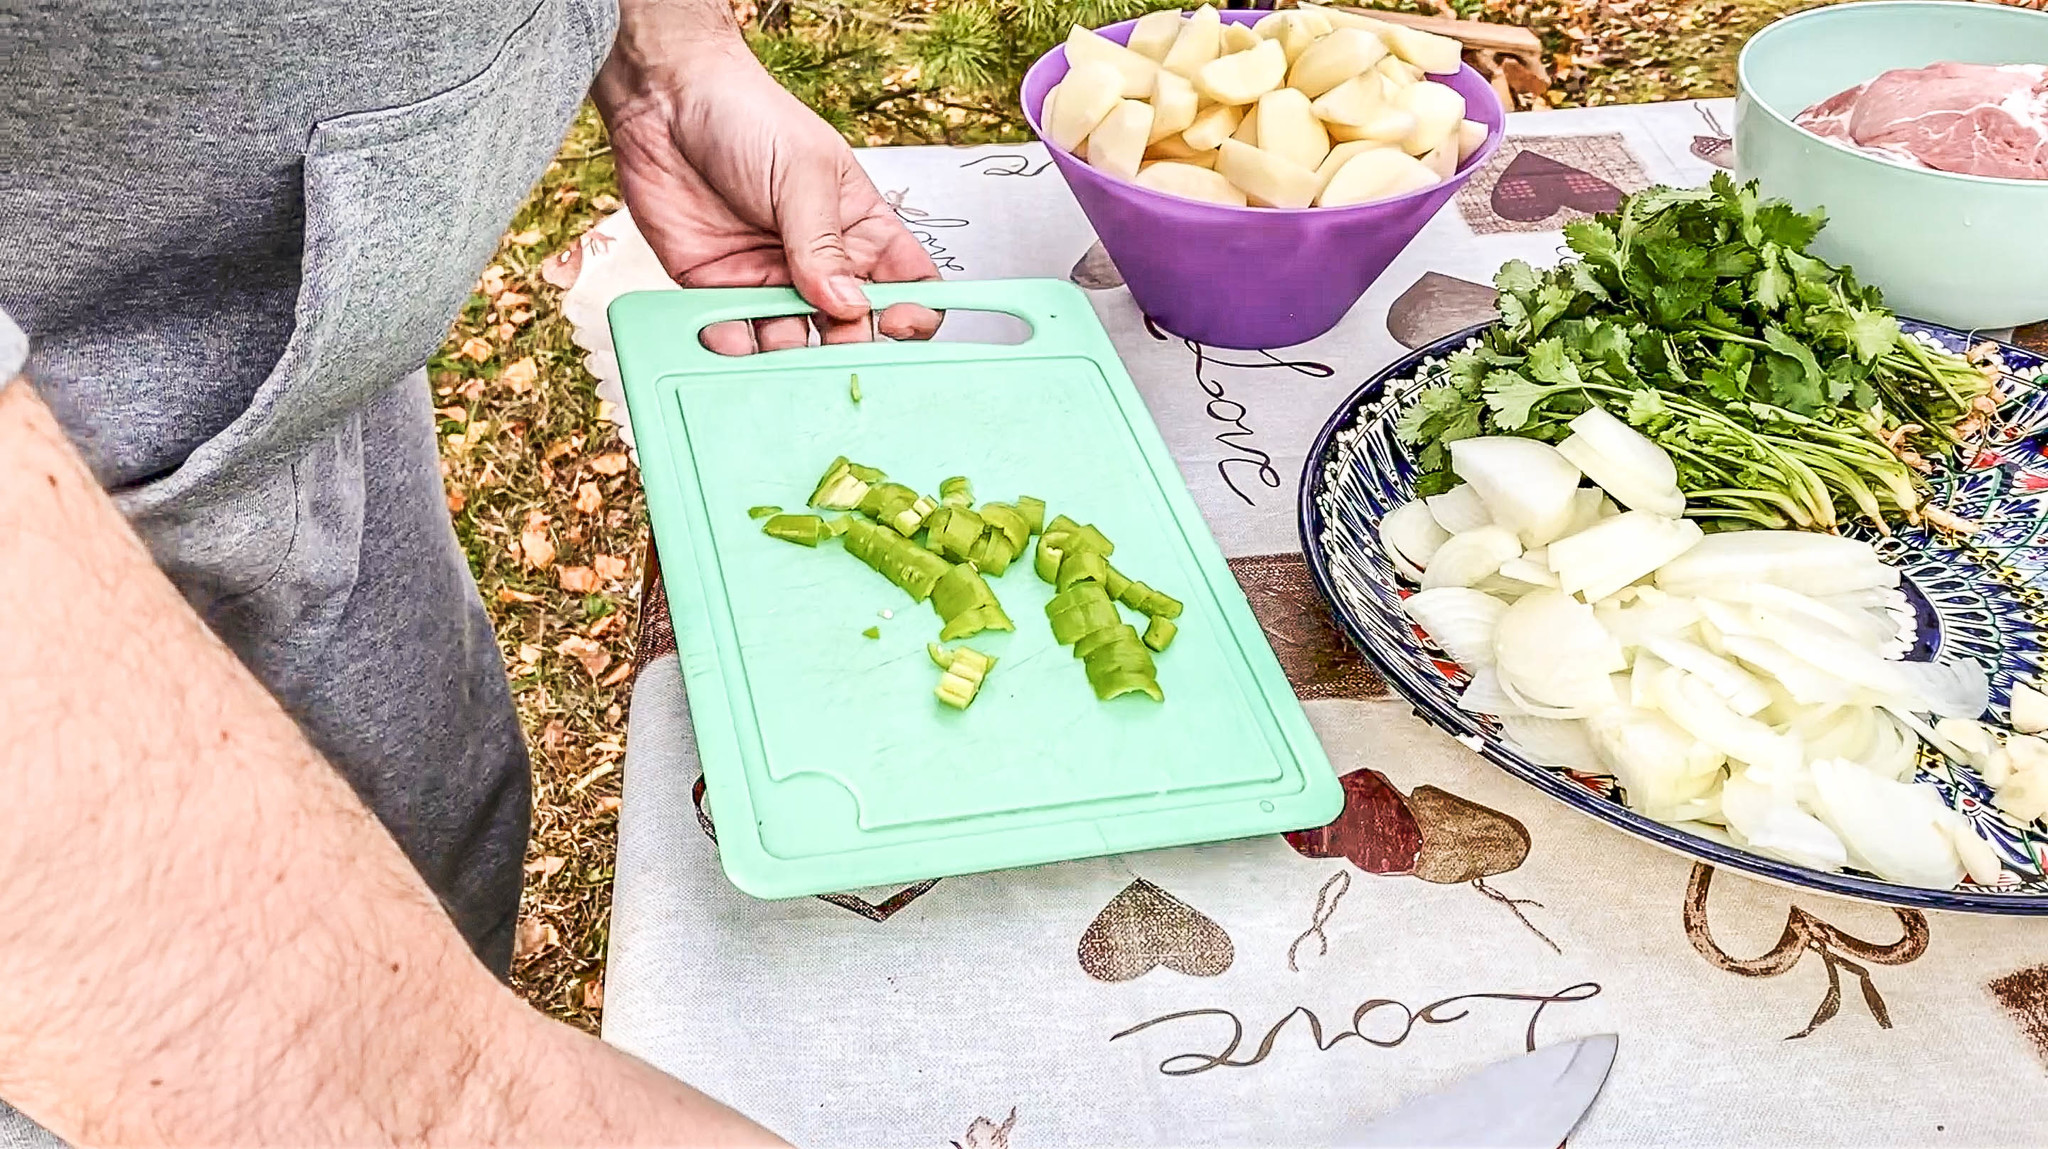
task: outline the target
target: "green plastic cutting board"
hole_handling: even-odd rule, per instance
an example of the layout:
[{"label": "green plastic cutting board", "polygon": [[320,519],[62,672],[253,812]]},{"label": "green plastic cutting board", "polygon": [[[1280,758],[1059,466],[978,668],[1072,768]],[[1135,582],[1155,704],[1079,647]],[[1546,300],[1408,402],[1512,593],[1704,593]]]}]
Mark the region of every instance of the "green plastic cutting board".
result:
[{"label": "green plastic cutting board", "polygon": [[[710,322],[808,312],[794,292],[779,288],[645,292],[621,296],[609,309],[723,865],[737,887],[757,897],[788,897],[1297,829],[1333,821],[1344,801],[1330,765],[1137,392],[1080,290],[1062,281],[1028,280],[872,286],[870,301],[1007,312],[1031,325],[1021,345],[882,341],[723,358],[702,348],[696,334]],[[812,550],[765,536],[747,510],[763,503],[799,511],[830,460],[843,454],[930,494],[951,474],[971,477],[977,501],[1040,496],[1049,511],[1099,526],[1115,543],[1114,565],[1185,602],[1177,639],[1157,660],[1164,705],[1136,695],[1098,703],[1070,649],[1054,643],[1042,610],[1053,589],[1035,577],[1028,556],[991,583],[1018,630],[981,634],[968,642],[999,659],[970,710],[950,711],[932,696],[939,674],[925,652],[941,620],[830,541]],[[863,401],[849,397],[851,372],[859,373]]]}]

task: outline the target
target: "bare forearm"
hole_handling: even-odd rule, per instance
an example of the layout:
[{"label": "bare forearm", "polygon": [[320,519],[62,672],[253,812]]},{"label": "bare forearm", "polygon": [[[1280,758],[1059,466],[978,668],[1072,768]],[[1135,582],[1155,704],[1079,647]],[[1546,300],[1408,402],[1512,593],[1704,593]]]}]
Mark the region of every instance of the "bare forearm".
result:
[{"label": "bare forearm", "polygon": [[69,1139],[93,1143],[716,1142],[766,1134],[646,1066],[526,1010],[477,963],[388,834],[165,580],[26,387],[0,389],[0,773],[0,1083],[0,1095]]}]

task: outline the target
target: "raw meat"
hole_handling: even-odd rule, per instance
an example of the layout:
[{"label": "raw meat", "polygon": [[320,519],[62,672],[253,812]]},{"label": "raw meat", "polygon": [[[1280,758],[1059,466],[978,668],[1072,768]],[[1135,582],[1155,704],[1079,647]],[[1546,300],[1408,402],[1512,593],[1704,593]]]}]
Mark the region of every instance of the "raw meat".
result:
[{"label": "raw meat", "polygon": [[1805,110],[1795,121],[1816,134],[1907,165],[1972,175],[2024,179],[2048,179],[2048,65],[1982,65],[1950,62],[1917,69],[1891,70]]}]

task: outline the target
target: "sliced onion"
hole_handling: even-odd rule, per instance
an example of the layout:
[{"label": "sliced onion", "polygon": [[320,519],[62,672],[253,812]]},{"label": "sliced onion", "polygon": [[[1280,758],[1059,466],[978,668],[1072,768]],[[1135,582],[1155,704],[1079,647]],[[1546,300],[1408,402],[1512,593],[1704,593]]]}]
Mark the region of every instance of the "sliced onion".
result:
[{"label": "sliced onion", "polygon": [[1423,501],[1440,527],[1449,534],[1455,535],[1493,524],[1491,516],[1476,490],[1468,484],[1462,484],[1439,495],[1427,497]]},{"label": "sliced onion", "polygon": [[1663,715],[1633,707],[1616,706],[1585,722],[1585,728],[1604,768],[1616,778],[1630,807],[1659,820],[1674,820],[1680,808],[1711,793],[1719,784],[1718,770],[1704,773],[1695,770],[1692,751],[1698,742]]},{"label": "sliced onion", "polygon": [[1721,809],[1729,829],[1738,835],[1746,848],[1767,856],[1825,871],[1841,869],[1848,861],[1847,849],[1838,835],[1827,825],[1800,808],[1791,798],[1740,773],[1728,779],[1721,791]]},{"label": "sliced onion", "polygon": [[1383,516],[1379,525],[1379,534],[1382,547],[1397,567],[1405,567],[1402,573],[1417,582],[1439,547],[1452,536],[1437,523],[1425,502],[1414,500],[1400,506]]},{"label": "sliced onion", "polygon": [[1670,517],[1678,517],[1684,513],[1685,498],[1675,482],[1667,486],[1661,486],[1601,452],[1582,435],[1573,434],[1558,444],[1558,450],[1602,489],[1620,503],[1632,509],[1648,511]]},{"label": "sliced onion", "polygon": [[1657,638],[1689,639],[1696,633],[1702,614],[1697,602],[1691,598],[1669,595],[1652,587],[1633,586],[1624,591],[1634,591],[1633,601],[1623,604],[1616,595],[1594,603],[1596,616],[1624,648],[1640,647]]},{"label": "sliced onion", "polygon": [[1720,640],[1728,655],[1768,675],[1785,688],[1796,702],[1802,705],[1841,705],[1856,702],[1863,694],[1856,686],[1805,661],[1774,642],[1749,634],[1724,634]]},{"label": "sliced onion", "polygon": [[1904,675],[1911,697],[1916,700],[1916,708],[1943,718],[1976,718],[1987,710],[1990,704],[1990,683],[1981,665],[1966,657],[1950,662],[1888,662]]},{"label": "sliced onion", "polygon": [[1491,665],[1494,658],[1494,634],[1501,617],[1508,608],[1507,604],[1485,593],[1464,587],[1446,586],[1420,591],[1403,599],[1403,611],[1456,663],[1467,669]]},{"label": "sliced onion", "polygon": [[1552,446],[1536,440],[1510,436],[1482,436],[1456,440],[1449,445],[1452,470],[1477,492],[1496,523],[1514,530],[1526,546],[1541,546],[1557,538],[1572,524],[1573,492],[1579,488],[1580,472]]},{"label": "sliced onion", "polygon": [[1558,576],[1545,565],[1531,559],[1526,554],[1504,562],[1498,570],[1499,577],[1525,583],[1532,587],[1558,588],[1560,584]]},{"label": "sliced onion", "polygon": [[1472,670],[1470,680],[1458,699],[1459,708],[1467,712],[1495,716],[1503,716],[1521,713],[1521,709],[1503,690],[1496,671],[1490,664]]},{"label": "sliced onion", "polygon": [[1654,638],[1645,644],[1648,650],[1664,662],[1698,677],[1717,693],[1736,714],[1751,718],[1771,704],[1771,695],[1756,678],[1741,667],[1695,644],[1676,638]]},{"label": "sliced onion", "polygon": [[1558,574],[1564,590],[1583,593],[1588,600],[1600,600],[1643,578],[1686,553],[1703,539],[1702,529],[1692,520],[1668,518],[1635,509],[1601,521],[1580,533],[1554,541],[1546,550],[1550,567]]},{"label": "sliced onion", "polygon": [[1965,874],[1954,841],[1942,828],[1944,805],[1932,785],[1902,783],[1883,778],[1854,762],[1832,758],[1811,764],[1815,796],[1815,814],[1838,834],[1859,866],[1889,881],[1935,889],[1951,889]]},{"label": "sliced onion", "polygon": [[1449,586],[1467,587],[1497,572],[1502,562],[1520,555],[1521,545],[1513,532],[1503,527],[1488,525],[1454,535],[1437,549],[1422,577],[1421,584],[1425,589]]},{"label": "sliced onion", "polygon": [[1765,582],[1809,595],[1820,596],[1899,585],[1900,571],[1883,563],[1869,544],[1840,536],[1800,531],[1747,530],[1722,532],[1710,536],[1657,572],[1656,585],[1675,594],[1712,595],[1720,588],[1742,583]]},{"label": "sliced onion", "polygon": [[1610,703],[1615,695],[1609,675],[1627,668],[1625,654],[1600,625],[1590,607],[1558,591],[1544,590],[1523,597],[1505,611],[1495,632],[1496,660],[1504,685],[1514,695],[1548,707],[1574,709]]},{"label": "sliced onion", "polygon": [[1618,510],[1598,487],[1580,487],[1573,492],[1573,506],[1571,519],[1561,537],[1567,537],[1589,528]]},{"label": "sliced onion", "polygon": [[1672,667],[1658,677],[1656,693],[1659,710],[1687,732],[1741,763],[1772,770],[1795,771],[1804,766],[1804,751],[1798,737],[1781,734],[1762,723],[1734,712],[1703,679]]},{"label": "sliced onion", "polygon": [[1590,739],[1585,722],[1509,715],[1500,717],[1501,730],[1532,760],[1545,765],[1592,773],[1602,772],[1605,768]]},{"label": "sliced onion", "polygon": [[1973,822],[1961,813],[1943,806],[1939,825],[1951,839],[1969,880],[1980,885],[1993,885],[2000,881],[2004,873],[2003,863],[1994,849],[1977,831]]},{"label": "sliced onion", "polygon": [[[1573,451],[1560,450],[1580,466],[1589,478],[1626,506],[1676,517],[1683,513],[1685,499],[1679,489],[1675,464],[1668,452],[1602,407],[1593,407],[1572,420],[1567,443],[1578,443]],[[1583,453],[1594,463],[1590,468],[1573,456]]]}]

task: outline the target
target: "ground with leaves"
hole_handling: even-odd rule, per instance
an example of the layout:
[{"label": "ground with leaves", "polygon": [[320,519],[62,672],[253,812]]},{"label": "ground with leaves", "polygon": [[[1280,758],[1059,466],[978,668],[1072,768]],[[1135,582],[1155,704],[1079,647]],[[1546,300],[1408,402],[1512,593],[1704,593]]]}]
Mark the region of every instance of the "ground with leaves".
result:
[{"label": "ground with leaves", "polygon": [[[514,972],[515,985],[538,1008],[593,1031],[601,1012],[623,743],[645,543],[641,491],[559,312],[559,292],[540,277],[540,262],[618,206],[615,174],[601,126],[587,107],[511,229],[431,369],[450,509],[492,614],[533,753],[535,814]],[[1071,22],[1099,24],[1163,5],[1152,0],[767,0],[738,0],[764,63],[856,143],[972,142],[1024,138],[1013,95],[1021,70]],[[1545,40],[1555,82],[1547,99],[1557,106],[1719,95],[1732,91],[1734,52],[1752,31],[1798,5],[1790,0],[1449,0],[1460,13],[1532,27]],[[1436,12],[1436,4],[1389,5]]]}]

